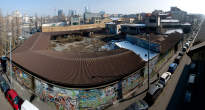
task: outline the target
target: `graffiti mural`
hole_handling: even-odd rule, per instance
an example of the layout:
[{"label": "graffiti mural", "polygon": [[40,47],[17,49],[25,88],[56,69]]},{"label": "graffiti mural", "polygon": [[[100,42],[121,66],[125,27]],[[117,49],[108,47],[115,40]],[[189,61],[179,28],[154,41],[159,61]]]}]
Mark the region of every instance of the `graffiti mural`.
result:
[{"label": "graffiti mural", "polygon": [[142,79],[140,75],[141,74],[135,74],[133,75],[122,82],[122,92],[124,96],[126,94],[141,84],[143,80]]},{"label": "graffiti mural", "polygon": [[29,88],[32,88],[31,77],[32,76],[30,76],[26,73],[20,69],[15,66],[13,66],[13,70],[14,74],[16,77],[17,81],[24,85],[25,86]]},{"label": "graffiti mural", "polygon": [[79,91],[80,105],[81,108],[96,108],[103,105],[108,103],[112,103],[115,99],[116,101],[116,87],[114,86],[110,87],[107,87],[103,89],[99,89],[87,90],[81,90]]},{"label": "graffiti mural", "polygon": [[101,89],[83,90],[71,90],[54,87],[48,87],[50,86],[45,83],[37,80],[35,80],[36,88],[36,94],[39,94],[40,99],[46,102],[53,103],[56,105],[57,109],[62,110],[70,110],[85,109],[89,109],[87,108],[93,109],[105,104],[110,103],[112,103],[115,99],[116,101],[116,89],[114,86]]},{"label": "graffiti mural", "polygon": [[32,85],[31,79],[33,79],[35,86],[33,87],[35,87],[33,91],[41,100],[49,104],[50,105],[55,105],[57,110],[84,110],[100,108],[111,104],[115,101],[120,99],[126,94],[132,90],[139,86],[142,81],[140,74],[136,73],[127,78],[112,85],[97,89],[93,89],[91,88],[87,90],[81,89],[79,89],[65,88],[54,85],[48,84],[48,83],[35,78],[31,76],[17,67],[14,66],[13,68],[15,79],[16,79],[22,84],[29,87]]},{"label": "graffiti mural", "polygon": [[55,87],[51,87],[47,84],[38,80],[35,80],[36,88],[36,93],[40,95],[40,99],[46,102],[54,103],[56,106],[58,110],[75,110],[79,108],[77,108],[78,106],[78,96],[79,92],[76,90],[71,90]]}]

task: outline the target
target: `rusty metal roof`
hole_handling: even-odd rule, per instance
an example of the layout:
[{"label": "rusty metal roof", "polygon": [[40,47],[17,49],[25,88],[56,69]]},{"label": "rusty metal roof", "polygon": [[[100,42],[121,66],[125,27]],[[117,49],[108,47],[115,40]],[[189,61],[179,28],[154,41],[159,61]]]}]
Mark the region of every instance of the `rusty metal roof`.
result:
[{"label": "rusty metal roof", "polygon": [[27,40],[19,47],[13,51],[12,55],[12,59],[13,63],[20,67],[31,74],[39,78],[51,83],[62,86],[77,88],[83,88],[96,87],[106,85],[117,81],[121,79],[130,75],[145,66],[145,61],[141,59],[138,55],[128,50],[122,49],[118,49],[110,51],[103,52],[83,53],[74,52],[70,53],[66,53],[54,51],[49,49],[49,47],[51,36],[62,34],[69,34],[65,32],[58,33],[60,32],[54,32],[52,33],[37,33]]}]

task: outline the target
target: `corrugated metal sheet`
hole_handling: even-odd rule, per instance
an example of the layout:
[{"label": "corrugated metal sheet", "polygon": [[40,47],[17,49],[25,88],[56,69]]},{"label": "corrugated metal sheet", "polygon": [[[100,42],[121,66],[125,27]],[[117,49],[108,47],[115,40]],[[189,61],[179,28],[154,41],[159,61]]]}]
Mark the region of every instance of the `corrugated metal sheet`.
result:
[{"label": "corrugated metal sheet", "polygon": [[60,85],[66,86],[77,87],[93,87],[111,83],[118,80],[123,78],[144,67],[145,61],[140,58],[140,56],[130,51],[123,49],[119,49],[106,52],[82,53],[63,53],[50,50],[48,48],[51,36],[61,34],[69,34],[66,32],[61,33],[38,33],[34,35],[30,38],[20,47],[13,51],[12,58],[13,62],[25,69],[35,76],[47,81]]}]

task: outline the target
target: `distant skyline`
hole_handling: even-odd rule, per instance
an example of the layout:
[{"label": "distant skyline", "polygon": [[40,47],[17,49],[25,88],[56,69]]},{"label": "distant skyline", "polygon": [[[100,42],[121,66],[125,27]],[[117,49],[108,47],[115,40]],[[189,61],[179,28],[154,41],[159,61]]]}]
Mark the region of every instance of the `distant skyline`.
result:
[{"label": "distant skyline", "polygon": [[170,10],[171,5],[172,6],[176,6],[183,10],[188,12],[189,13],[198,13],[205,14],[205,9],[204,5],[205,1],[203,0],[5,0],[0,2],[0,7],[4,15],[9,14],[14,11],[17,10],[21,12],[22,14],[35,15],[36,12],[39,15],[45,16],[50,15],[57,15],[57,10],[59,9],[63,9],[65,14],[67,15],[68,14],[68,10],[71,9],[78,11],[76,12],[82,14],[84,11],[84,7],[87,6],[91,12],[95,12],[104,11],[107,13],[112,14],[118,14],[116,13],[123,14],[133,14],[141,12],[151,12],[156,9],[166,11]]}]

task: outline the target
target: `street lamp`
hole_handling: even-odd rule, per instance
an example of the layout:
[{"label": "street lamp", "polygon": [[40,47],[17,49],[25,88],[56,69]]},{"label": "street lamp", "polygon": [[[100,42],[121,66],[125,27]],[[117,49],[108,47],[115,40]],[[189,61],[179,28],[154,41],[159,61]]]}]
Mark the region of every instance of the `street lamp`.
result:
[{"label": "street lamp", "polygon": [[148,90],[149,90],[150,84],[150,75],[149,71],[150,67],[149,66],[150,66],[149,62],[150,58],[150,34],[146,34],[146,36],[148,40]]},{"label": "street lamp", "polygon": [[10,61],[10,84],[12,89],[12,55],[11,57],[12,53],[12,48],[11,47],[12,43],[11,45],[12,41],[12,33],[10,31],[8,34],[10,42],[10,59],[9,57]]}]

